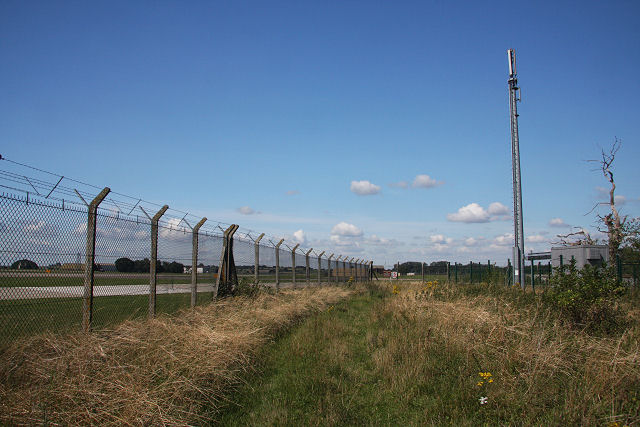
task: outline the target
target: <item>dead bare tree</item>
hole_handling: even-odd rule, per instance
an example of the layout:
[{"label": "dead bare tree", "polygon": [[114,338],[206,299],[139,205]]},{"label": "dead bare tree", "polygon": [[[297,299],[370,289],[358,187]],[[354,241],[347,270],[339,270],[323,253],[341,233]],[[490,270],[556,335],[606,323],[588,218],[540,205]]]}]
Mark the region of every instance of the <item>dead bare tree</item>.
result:
[{"label": "dead bare tree", "polygon": [[621,146],[621,141],[616,137],[608,152],[603,149],[601,151],[601,159],[589,161],[599,164],[599,169],[610,184],[609,199],[607,202],[601,202],[595,205],[592,211],[601,205],[609,205],[610,212],[603,216],[597,213],[598,221],[607,228],[598,227],[598,230],[607,234],[608,240],[610,261],[614,262],[618,253],[618,251],[625,238],[625,224],[628,216],[621,216],[615,204],[615,194],[616,186],[612,169],[613,164],[617,153]]},{"label": "dead bare tree", "polygon": [[[583,228],[579,227],[573,227],[579,230],[563,235],[558,233],[557,237],[561,240],[551,243],[554,244],[560,244],[564,246],[570,246],[591,245],[596,244],[596,241],[591,237],[590,233]],[[572,238],[578,238],[575,240],[569,240]]]}]

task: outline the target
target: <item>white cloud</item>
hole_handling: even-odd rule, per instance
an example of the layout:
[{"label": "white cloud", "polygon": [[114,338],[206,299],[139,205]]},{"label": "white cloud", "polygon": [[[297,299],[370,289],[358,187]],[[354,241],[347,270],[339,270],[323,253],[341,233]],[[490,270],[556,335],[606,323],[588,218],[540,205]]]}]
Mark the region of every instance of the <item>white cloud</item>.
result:
[{"label": "white cloud", "polygon": [[500,202],[494,202],[490,204],[488,209],[484,208],[477,203],[472,203],[462,207],[455,213],[451,213],[447,214],[447,220],[454,222],[477,223],[485,223],[491,221],[506,220],[510,216],[506,216],[509,212],[508,208]]},{"label": "white cloud", "polygon": [[290,190],[285,193],[285,194],[289,196],[300,194],[301,193],[297,190]]},{"label": "white cloud", "polygon": [[498,246],[512,246],[514,243],[514,235],[510,233],[505,233],[505,234],[498,236],[494,238],[493,243]]},{"label": "white cloud", "polygon": [[[608,204],[610,200],[610,190],[603,187],[602,187],[596,186],[598,187],[595,187],[596,192],[599,198],[603,199],[603,203],[604,202]],[[614,198],[614,203],[617,205],[624,205],[627,201],[627,197],[623,195],[615,195]]]},{"label": "white cloud", "polygon": [[307,243],[307,240],[306,235],[302,229],[300,229],[293,233],[293,240],[297,243],[303,245]]},{"label": "white cloud", "polygon": [[549,222],[549,226],[554,227],[566,227],[570,225],[566,224],[562,218],[552,218]]},{"label": "white cloud", "polygon": [[476,203],[472,203],[461,208],[455,213],[451,213],[447,214],[447,220],[454,222],[477,223],[490,222],[490,216],[488,212],[482,207]]},{"label": "white cloud", "polygon": [[405,189],[407,189],[409,185],[408,182],[404,181],[398,181],[400,182],[390,183],[389,186],[391,187],[395,187]]},{"label": "white cloud", "polygon": [[527,236],[526,241],[532,243],[539,243],[546,242],[547,240],[547,238],[539,234],[537,235],[535,235]]},{"label": "white cloud", "polygon": [[453,240],[454,239],[445,236],[441,234],[435,234],[437,235],[431,235],[429,240],[433,243],[438,244],[451,244]]},{"label": "white cloud", "polygon": [[494,202],[489,205],[488,209],[488,213],[491,215],[505,215],[509,213],[509,212],[508,208],[504,205],[498,202]]},{"label": "white cloud", "polygon": [[412,186],[415,188],[432,188],[442,184],[443,183],[438,181],[425,174],[420,174],[415,177]]},{"label": "white cloud", "polygon": [[627,201],[627,200],[626,196],[622,195],[615,195],[614,198],[614,203],[617,205],[624,205]]},{"label": "white cloud", "polygon": [[363,231],[354,225],[344,222],[340,222],[333,227],[331,231],[331,236],[342,236],[359,237],[363,235]]},{"label": "white cloud", "polygon": [[185,235],[185,233],[190,232],[190,229],[187,229],[186,225],[181,225],[182,221],[180,218],[171,218],[159,228],[159,233],[160,237],[173,239],[181,237]]},{"label": "white cloud", "polygon": [[[27,224],[24,228],[24,232],[28,233],[32,233],[39,232],[45,229],[46,225],[45,221],[40,220],[39,221],[35,221]],[[85,226],[85,231],[86,229],[86,224]]]},{"label": "white cloud", "polygon": [[255,210],[248,206],[244,206],[237,209],[238,212],[244,215],[249,215],[256,214],[259,213],[255,211]]},{"label": "white cloud", "polygon": [[360,181],[351,181],[351,185],[350,188],[353,193],[360,195],[372,195],[380,193],[381,187],[370,182],[366,180],[362,180]]},{"label": "white cloud", "polygon": [[477,245],[478,241],[478,240],[472,237],[470,237],[464,240],[464,245],[468,247]]}]

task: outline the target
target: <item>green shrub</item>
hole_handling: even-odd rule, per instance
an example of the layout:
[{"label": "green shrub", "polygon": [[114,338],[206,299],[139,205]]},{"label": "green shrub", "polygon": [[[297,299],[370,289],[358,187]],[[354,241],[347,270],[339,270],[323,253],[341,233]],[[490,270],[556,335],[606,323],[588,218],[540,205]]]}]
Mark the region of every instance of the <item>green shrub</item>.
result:
[{"label": "green shrub", "polygon": [[251,278],[243,277],[238,281],[237,285],[234,286],[232,282],[220,282],[218,290],[218,297],[223,298],[229,296],[248,296],[252,297],[257,295],[261,289],[266,288],[258,284],[255,284]]},{"label": "green shrub", "polygon": [[584,327],[592,331],[613,332],[623,324],[623,317],[618,304],[619,297],[625,293],[625,288],[618,283],[614,269],[610,266],[594,267],[588,265],[581,269],[577,269],[573,259],[569,265],[555,271],[550,280],[550,288],[544,295],[544,299],[559,309],[562,314],[575,326]]}]

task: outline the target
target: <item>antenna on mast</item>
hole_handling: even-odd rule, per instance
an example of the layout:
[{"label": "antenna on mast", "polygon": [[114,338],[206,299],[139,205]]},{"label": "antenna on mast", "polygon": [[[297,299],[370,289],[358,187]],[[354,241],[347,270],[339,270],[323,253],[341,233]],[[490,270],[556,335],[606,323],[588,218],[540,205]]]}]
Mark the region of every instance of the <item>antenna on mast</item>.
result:
[{"label": "antenna on mast", "polygon": [[522,196],[519,143],[517,102],[521,102],[520,89],[517,83],[516,62],[515,49],[508,49],[509,71],[508,85],[509,89],[510,120],[511,134],[512,163],[513,181],[513,199],[514,207],[513,211],[514,225],[514,240],[513,257],[514,261],[513,276],[513,284],[517,283],[524,289],[525,285],[524,274],[524,236],[523,227]]}]

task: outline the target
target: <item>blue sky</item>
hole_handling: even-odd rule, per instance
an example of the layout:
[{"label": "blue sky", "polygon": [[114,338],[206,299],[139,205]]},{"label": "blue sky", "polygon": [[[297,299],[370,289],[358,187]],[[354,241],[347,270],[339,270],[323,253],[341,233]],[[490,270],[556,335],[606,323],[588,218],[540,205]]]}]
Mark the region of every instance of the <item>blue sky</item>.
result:
[{"label": "blue sky", "polygon": [[546,250],[556,234],[570,229],[548,225],[553,217],[567,224],[593,228],[596,216],[587,215],[608,183],[586,160],[594,158],[618,136],[624,143],[614,166],[624,214],[640,214],[639,125],[640,3],[633,1],[581,2],[291,2],[67,2],[0,2],[0,125],[4,157],[225,222],[234,222],[251,229],[303,240],[305,245],[363,256],[388,265],[398,260],[505,261],[510,255],[512,194],[507,89],[507,48],[515,48],[523,101],[519,106],[526,250]]}]

